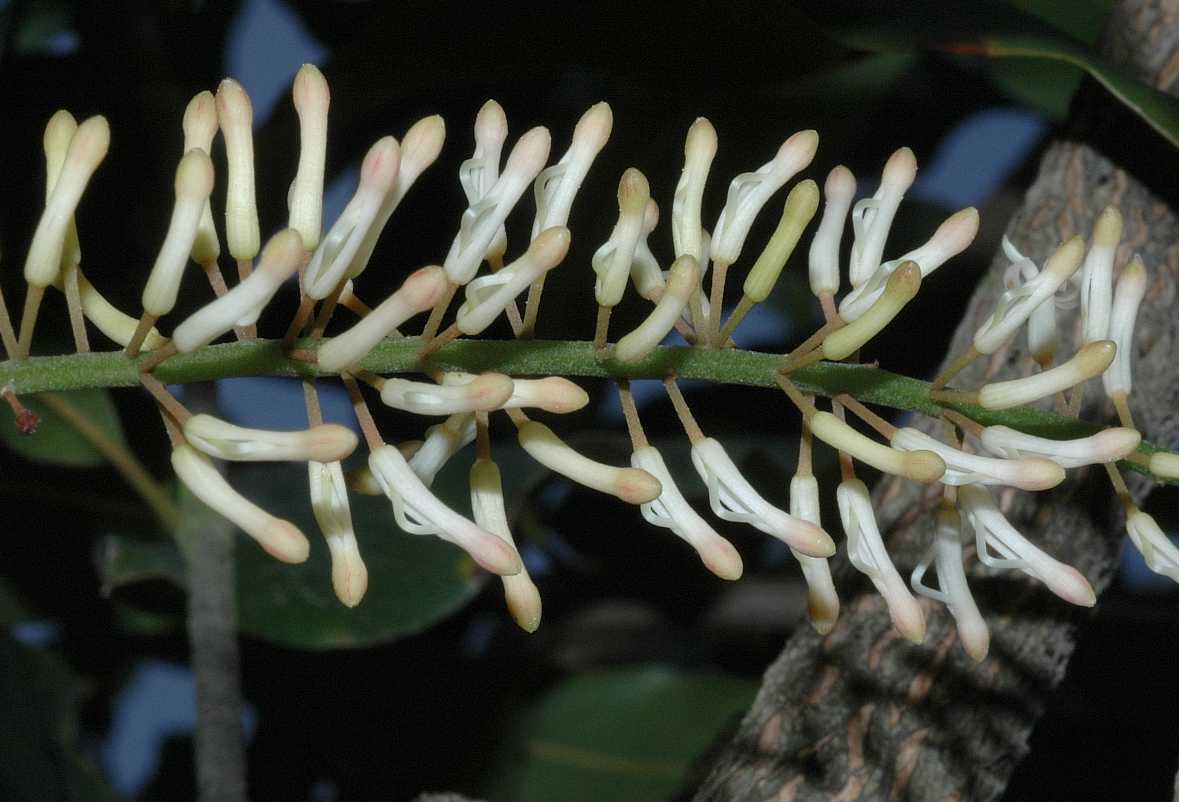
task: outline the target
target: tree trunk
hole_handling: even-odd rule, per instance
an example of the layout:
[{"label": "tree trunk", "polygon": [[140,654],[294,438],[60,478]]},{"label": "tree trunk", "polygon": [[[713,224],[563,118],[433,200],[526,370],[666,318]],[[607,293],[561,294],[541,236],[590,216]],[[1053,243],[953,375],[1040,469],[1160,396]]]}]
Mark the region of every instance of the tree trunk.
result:
[{"label": "tree trunk", "polygon": [[[766,673],[761,690],[733,739],[704,760],[697,802],[837,800],[984,800],[999,797],[1023,755],[1049,694],[1062,677],[1087,611],[1070,607],[1021,574],[996,575],[976,563],[967,571],[992,634],[990,656],[977,665],[959,647],[952,619],[943,606],[923,602],[929,629],[924,645],[914,647],[894,632],[882,599],[844,563],[836,581],[843,592],[854,586],[836,629],[824,639],[802,626]],[[1172,357],[1179,321],[1171,312],[1179,266],[1179,223],[1175,215],[1175,150],[1099,88],[1087,84],[1074,104],[1066,139],[1050,145],[1022,206],[1006,233],[1021,251],[1040,263],[1064,238],[1090,234],[1095,217],[1107,203],[1117,205],[1125,218],[1125,233],[1116,264],[1119,269],[1140,252],[1152,276],[1136,332],[1134,416],[1146,439],[1169,446],[1179,431],[1179,375]],[[1101,469],[1072,472],[1067,482],[1049,493],[1000,493],[1012,522],[1049,553],[1078,568],[1100,594],[1112,577],[1124,534],[1123,521]],[[1123,0],[1112,13],[1103,42],[1104,55],[1142,79],[1174,95],[1179,74],[1179,7],[1163,0]],[[879,520],[890,551],[903,571],[911,567],[929,543],[932,512],[941,492],[892,478],[880,482],[874,493]],[[1000,255],[978,287],[948,350],[950,357],[964,351],[998,295],[1005,261]],[[960,375],[955,386],[978,387],[986,377],[1013,377],[1027,372],[1026,344],[1022,334],[1011,346]],[[1095,421],[1113,418],[1097,382],[1090,382],[1084,416]],[[1062,317],[1062,343],[1072,340],[1076,319]],[[1139,498],[1150,490],[1144,481],[1130,483]]]}]

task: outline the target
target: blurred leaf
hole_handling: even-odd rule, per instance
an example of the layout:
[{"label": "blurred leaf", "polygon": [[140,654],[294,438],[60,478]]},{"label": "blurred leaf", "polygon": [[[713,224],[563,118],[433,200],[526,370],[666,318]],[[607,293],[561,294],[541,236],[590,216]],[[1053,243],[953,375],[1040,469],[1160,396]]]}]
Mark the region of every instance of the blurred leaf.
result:
[{"label": "blurred leaf", "polygon": [[94,768],[83,759],[77,748],[78,682],[61,660],[51,653],[28,649],[6,637],[0,640],[0,756],[0,798],[8,800],[85,800],[97,802],[115,801],[115,797]]},{"label": "blurred leaf", "polygon": [[108,595],[117,588],[150,579],[165,579],[181,587],[186,584],[186,567],[184,559],[172,539],[146,540],[119,535],[106,535],[100,545],[98,565],[104,595]]},{"label": "blurred leaf", "polygon": [[866,5],[848,0],[805,0],[800,7],[845,46],[871,51],[907,52],[919,47],[966,55],[1046,59],[1083,69],[1174,145],[1179,146],[1179,101],[1139,81],[1102,60],[1088,46],[1039,17],[1005,4],[981,4],[958,0],[912,0],[903,4]]},{"label": "blurred leaf", "polygon": [[1022,11],[1035,16],[1054,26],[1070,36],[1090,46],[1095,45],[1106,18],[1113,6],[1113,0],[1071,0],[1063,3],[1058,0],[1006,0],[1008,4]]},{"label": "blurred leaf", "polygon": [[487,798],[527,802],[597,802],[607,800],[652,802],[668,798],[677,790],[691,761],[705,749],[728,720],[742,713],[752,701],[757,684],[717,675],[682,672],[668,668],[646,666],[579,675],[560,684],[524,713],[513,729],[483,793]]},{"label": "blurred leaf", "polygon": [[[103,464],[105,459],[96,449],[59,415],[33,395],[20,399],[28,408],[41,417],[39,429],[31,435],[20,434],[10,416],[0,426],[0,439],[15,451],[28,458],[46,463],[76,467],[91,467]],[[59,394],[108,436],[118,442],[126,444],[115,406],[108,391],[95,389],[74,391]]]}]

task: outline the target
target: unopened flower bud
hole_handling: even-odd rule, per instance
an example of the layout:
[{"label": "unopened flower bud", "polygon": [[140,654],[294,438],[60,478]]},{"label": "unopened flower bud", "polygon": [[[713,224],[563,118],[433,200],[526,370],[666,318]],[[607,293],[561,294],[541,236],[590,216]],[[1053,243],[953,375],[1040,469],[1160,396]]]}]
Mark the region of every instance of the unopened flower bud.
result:
[{"label": "unopened flower bud", "polygon": [[251,101],[243,87],[235,80],[227,78],[217,87],[216,104],[220,127],[225,144],[228,171],[225,214],[227,247],[233,258],[239,260],[251,260],[259,253],[260,235],[255,193],[255,172],[252,135],[253,113]]},{"label": "unopened flower bud", "polygon": [[809,282],[812,293],[817,297],[827,294],[833,296],[838,292],[840,284],[840,248],[847,215],[856,192],[856,182],[852,173],[844,165],[838,165],[829,173],[824,186],[825,205],[819,227],[813,237],[808,257]]},{"label": "unopened flower bud", "polygon": [[1083,326],[1082,338],[1085,343],[1100,341],[1108,338],[1113,289],[1113,263],[1122,232],[1122,216],[1114,206],[1108,206],[1100,214],[1095,224],[1090,247],[1081,269],[1081,290],[1080,294]]},{"label": "unopened flower bud", "polygon": [[[827,558],[810,557],[792,549],[792,554],[799,563],[808,587],[808,616],[812,626],[820,635],[826,635],[834,628],[840,608],[839,598],[834,586],[830,568]],[[817,479],[812,475],[795,475],[789,485],[790,505],[790,515],[821,527],[819,494]]]},{"label": "unopened flower bud", "polygon": [[392,295],[349,329],[327,341],[318,351],[318,365],[329,372],[338,372],[360,362],[371,349],[392,331],[411,317],[433,307],[445,292],[446,280],[444,271],[439,266],[428,266],[412,273]]},{"label": "unopened flower bud", "polygon": [[499,408],[512,394],[513,383],[510,377],[497,373],[484,373],[466,385],[440,385],[397,378],[385,379],[381,391],[381,399],[387,406],[420,415],[450,415],[461,412],[488,411]]},{"label": "unopened flower bud", "polygon": [[1153,517],[1134,507],[1127,515],[1126,528],[1132,542],[1142,555],[1147,567],[1153,571],[1179,582],[1179,550],[1167,535],[1159,526]]},{"label": "unopened flower bud", "polygon": [[[589,400],[588,394],[575,383],[563,377],[554,376],[538,379],[528,379],[514,378],[511,396],[496,409],[513,409],[536,408],[556,414],[566,414],[584,408]],[[466,385],[477,378],[474,374],[453,371],[443,374],[443,384]]]},{"label": "unopened flower bud", "polygon": [[923,449],[937,454],[946,465],[946,470],[940,480],[944,485],[957,486],[965,484],[1004,485],[1031,491],[1047,490],[1058,485],[1065,479],[1064,469],[1057,463],[1041,457],[996,458],[971,454],[949,445],[919,430],[910,427],[898,428],[889,442],[893,448],[908,451]]},{"label": "unopened flower bud", "polygon": [[1132,390],[1132,358],[1134,351],[1133,335],[1138,310],[1147,288],[1147,276],[1145,267],[1140,257],[1136,256],[1122,272],[1117,284],[1112,309],[1109,328],[1110,339],[1116,343],[1116,351],[1113,363],[1103,375],[1103,384],[1106,394],[1112,399],[1119,395],[1124,399]]},{"label": "unopened flower bud", "polygon": [[[79,271],[78,286],[80,302],[84,316],[107,337],[121,346],[126,346],[132,338],[138,326],[138,320],[124,313],[109,303]],[[147,351],[158,348],[167,342],[155,327],[151,327],[144,340],[140,350]]]},{"label": "unopened flower bud", "polygon": [[528,421],[518,428],[518,438],[521,445],[532,458],[554,472],[592,489],[614,496],[628,503],[639,504],[650,502],[659,497],[661,490],[660,482],[646,471],[634,468],[621,468],[604,464],[585,457],[562,441],[550,428],[536,421]]},{"label": "unopened flower bud", "polygon": [[817,411],[807,420],[814,436],[836,449],[844,452],[856,459],[883,472],[897,475],[926,484],[940,480],[946,471],[946,464],[937,454],[927,450],[901,451],[876,442],[862,434],[829,412]]},{"label": "unopened flower bud", "polygon": [[[477,525],[501,538],[505,542],[514,548],[514,543],[507,520],[500,472],[495,463],[487,459],[477,459],[471,468],[470,477],[470,487],[473,516]],[[539,593],[526,569],[522,567],[519,573],[501,578],[509,611],[517,625],[529,633],[535,632],[540,622],[542,605]]]},{"label": "unopened flower bud", "polygon": [[[197,148],[211,155],[213,140],[219,128],[215,95],[206,90],[195,95],[187,106],[183,116],[182,125],[184,137],[183,153]],[[197,234],[192,247],[191,258],[199,264],[203,265],[215,262],[220,254],[219,240],[212,216],[210,201],[206,199],[202,211]]]},{"label": "unopened flower bud", "polygon": [[1115,462],[1127,456],[1136,449],[1141,441],[1141,435],[1137,430],[1121,427],[1111,427],[1091,436],[1069,440],[1055,440],[1031,435],[1003,426],[984,427],[980,437],[983,446],[992,453],[1008,457],[1027,456],[1031,455],[1044,457],[1067,469],[1094,464]]},{"label": "unopened flower bud", "polygon": [[717,149],[717,137],[715,129],[706,118],[698,118],[691,125],[686,136],[684,152],[685,156],[684,166],[674,194],[671,223],[676,258],[687,255],[694,257],[698,264],[706,265],[709,254],[705,247],[701,218],[702,200],[709,170]]},{"label": "unopened flower bud", "polygon": [[200,218],[213,188],[214,175],[212,161],[205,151],[194,148],[184,155],[177,169],[175,179],[175,203],[166,235],[143,292],[142,301],[145,312],[158,318],[170,312],[175,304],[184,270],[198,234]]},{"label": "unopened flower bud", "polygon": [[306,461],[331,462],[344,459],[356,449],[357,436],[349,428],[336,424],[321,424],[301,431],[270,431],[240,427],[208,414],[196,414],[184,423],[185,438],[197,449],[219,459],[235,461]]},{"label": "unopened flower bud", "polygon": [[110,139],[109,125],[104,117],[95,115],[78,126],[70,141],[60,172],[35,230],[24,265],[24,277],[30,285],[43,288],[53,284],[59,274],[69,227],[81,197],[94,172],[107,153]]},{"label": "unopened flower bud", "polygon": [[310,496],[313,513],[329,548],[331,560],[331,576],[333,589],[338,599],[349,608],[359,604],[367,589],[368,572],[360,553],[353,527],[345,480],[341,465],[337,460],[327,463],[308,461]]},{"label": "unopened flower bud", "polygon": [[[488,100],[477,113],[474,128],[475,147],[473,155],[459,166],[459,179],[469,206],[478,203],[490,190],[499,176],[502,149],[508,134],[507,120],[503,108],[494,100]],[[507,246],[506,233],[501,225],[484,257],[489,259],[493,253],[502,256]]]},{"label": "unopened flower bud", "polygon": [[540,234],[529,246],[525,254],[496,273],[470,281],[466,287],[466,300],[455,315],[458,328],[463,334],[472,335],[481,333],[500,315],[511,301],[542,275],[562,262],[569,249],[570,236],[568,228],[552,228]]},{"label": "unopened flower bud", "polygon": [[828,335],[822,343],[823,358],[833,361],[845,359],[857,351],[889,324],[916,295],[921,285],[921,271],[916,262],[904,262],[889,276],[885,289],[871,306],[852,322]]},{"label": "unopened flower bud", "polygon": [[570,147],[556,165],[547,168],[538,175],[534,184],[536,214],[531,233],[532,239],[552,226],[568,226],[568,220],[575,197],[595,158],[605,145],[611,133],[613,122],[612,110],[607,102],[599,102],[586,111],[576,124]]},{"label": "unopened flower bud", "polygon": [[637,293],[642,297],[653,302],[657,301],[666,283],[658,261],[651,252],[648,243],[648,237],[657,225],[659,217],[659,209],[655,200],[649,199],[644,211],[642,233],[635,250],[634,259],[631,266],[631,279]]},{"label": "unopened flower bud", "polygon": [[692,296],[699,288],[699,270],[694,257],[686,255],[676,260],[669,273],[666,285],[655,306],[640,325],[621,338],[614,349],[614,359],[624,363],[635,363],[651,353],[671,330],[686,308]]},{"label": "unopened flower bud", "polygon": [[1179,479],[1179,454],[1169,452],[1159,451],[1151,454],[1148,463],[1150,472],[1160,479]]},{"label": "unopened flower bud", "polygon": [[189,445],[181,445],[172,450],[171,462],[176,475],[194,495],[212,509],[240,528],[273,557],[287,563],[303,563],[309,555],[309,543],[301,531],[290,522],[270,515],[236,492],[228,483],[208,458]]},{"label": "unopened flower bud", "polygon": [[1051,369],[1020,379],[985,384],[978,392],[978,402],[984,409],[995,410],[1006,409],[1027,404],[1073,387],[1099,375],[1107,369],[1113,361],[1117,347],[1112,340],[1103,340],[1085,345],[1069,360]]},{"label": "unopened flower bud", "polygon": [[814,130],[805,130],[794,134],[782,144],[774,159],[752,172],[738,175],[730,184],[725,205],[712,232],[711,259],[726,264],[733,264],[739,257],[749,230],[755,218],[770,196],[812,161],[818,146],[819,136]]},{"label": "unopened flower bud", "polygon": [[803,232],[813,217],[817,209],[819,198],[818,186],[813,180],[807,179],[793,187],[787,197],[780,221],[766,246],[750,270],[743,286],[744,296],[757,303],[765,301],[776,283],[786,263],[794,251]]},{"label": "unopened flower bud", "polygon": [[179,353],[188,353],[209,343],[237,326],[252,325],[280,287],[297,269],[303,255],[302,241],[296,232],[286,228],[270,239],[262,252],[258,267],[245,279],[221,296],[195,312],[174,330],[173,343]]},{"label": "unopened flower bud", "polygon": [[300,233],[306,251],[314,251],[318,244],[321,231],[323,194],[330,92],[327,82],[320,70],[314,64],[304,64],[297,73],[293,85],[292,94],[300,128],[300,152],[297,170],[288,192],[289,227]]},{"label": "unopened flower bud", "polygon": [[[50,119],[46,126],[43,139],[43,147],[46,159],[47,176],[45,197],[47,206],[53,189],[60,176],[71,141],[77,129],[77,124],[73,116],[66,110],[59,110]],[[64,268],[75,267],[82,261],[76,226],[72,214],[66,230],[66,235],[60,264]]]}]

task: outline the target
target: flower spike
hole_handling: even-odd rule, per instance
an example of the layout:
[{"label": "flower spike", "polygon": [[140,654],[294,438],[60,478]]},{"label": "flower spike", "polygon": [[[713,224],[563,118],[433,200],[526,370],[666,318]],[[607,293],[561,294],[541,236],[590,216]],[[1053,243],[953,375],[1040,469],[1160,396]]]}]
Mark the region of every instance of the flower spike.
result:
[{"label": "flower spike", "polygon": [[[910,582],[913,590],[917,593],[945,604],[956,623],[960,640],[969,656],[980,663],[986,656],[990,640],[989,630],[979,611],[968,586],[963,563],[960,513],[951,505],[943,503],[936,516],[934,542],[929,551],[913,570]],[[934,590],[922,581],[930,565],[935,562],[940,589]]]},{"label": "flower spike", "polygon": [[142,299],[144,311],[156,319],[173,310],[183,273],[198,234],[200,219],[213,188],[214,175],[211,159],[203,150],[194,149],[187,152],[181,160],[175,175],[175,203],[166,235],[143,292]]},{"label": "flower spike", "polygon": [[262,252],[258,268],[228,292],[195,312],[174,330],[172,342],[178,352],[188,353],[206,345],[236,326],[252,325],[280,287],[297,269],[303,255],[302,241],[297,232],[286,228],[270,239]]},{"label": "flower spike", "polygon": [[[470,471],[470,487],[473,515],[477,525],[501,538],[505,543],[514,548],[514,543],[508,524],[499,468],[489,459],[480,458],[475,461]],[[502,577],[506,602],[514,621],[528,633],[534,633],[540,624],[542,603],[539,593],[526,568],[522,567],[518,574]]]},{"label": "flower spike", "polygon": [[503,170],[494,185],[478,202],[468,207],[461,217],[460,229],[453,242],[444,264],[449,280],[456,285],[464,285],[471,281],[497,233],[527,187],[542,169],[549,154],[551,138],[547,128],[538,127],[530,130],[519,139],[509,155]]},{"label": "flower spike", "polygon": [[959,504],[963,515],[975,534],[979,559],[987,566],[997,569],[1019,569],[1042,582],[1052,592],[1070,603],[1082,606],[1092,606],[1095,602],[1095,594],[1089,583],[1077,570],[1054,559],[1033,545],[1010,524],[995,503],[987,488],[973,485],[964,485],[958,489]]},{"label": "flower spike", "polygon": [[311,504],[314,516],[324,536],[330,552],[332,585],[337,598],[348,607],[357,607],[367,590],[368,578],[367,568],[360,554],[353,526],[347,492],[347,487],[341,465],[338,461],[324,462],[308,461]]},{"label": "flower spike", "polygon": [[327,371],[338,372],[359,363],[372,348],[397,327],[414,315],[432,308],[445,291],[446,279],[444,271],[439,266],[428,266],[412,273],[393,294],[348,330],[328,340],[318,351],[318,365]]},{"label": "flower spike", "polygon": [[813,557],[828,557],[835,553],[835,545],[829,535],[817,525],[795,517],[772,505],[748,483],[717,440],[705,437],[692,443],[692,464],[708,488],[710,506],[715,514],[726,520],[750,524],[761,531],[781,540],[801,553]]},{"label": "flower spike", "polygon": [[336,424],[321,424],[302,431],[270,431],[240,427],[208,414],[196,414],[184,422],[184,436],[194,448],[219,459],[235,461],[305,461],[334,462],[348,457],[357,447],[357,437],[349,428]]},{"label": "flower spike", "polygon": [[228,170],[225,214],[226,224],[226,241],[231,255],[238,261],[252,260],[258,253],[260,245],[260,235],[255,192],[255,172],[252,135],[253,111],[249,96],[238,82],[226,77],[219,86],[215,97],[220,127],[225,143]]},{"label": "flower spike", "polygon": [[321,235],[323,194],[330,92],[325,77],[314,64],[304,64],[297,73],[293,83],[292,95],[300,126],[300,152],[297,170],[288,192],[289,227],[299,232],[306,250],[310,252],[316,249]]},{"label": "flower spike", "polygon": [[457,312],[456,321],[458,330],[464,334],[473,335],[481,333],[500,315],[511,301],[540,276],[561,263],[568,251],[570,240],[570,234],[568,228],[554,228],[544,232],[533,241],[524,255],[496,273],[475,279],[466,285],[466,300]]},{"label": "flower spike", "polygon": [[825,205],[820,224],[812,239],[808,255],[809,284],[812,292],[816,297],[833,296],[838,292],[840,284],[839,252],[846,219],[856,191],[856,181],[850,170],[842,165],[838,165],[829,173],[824,186]]},{"label": "flower spike", "polygon": [[676,260],[669,272],[668,280],[654,308],[639,326],[619,340],[614,349],[614,358],[623,363],[635,363],[651,353],[673,328],[686,308],[692,295],[699,287],[699,270],[693,257],[686,255]]},{"label": "flower spike", "polygon": [[208,458],[189,445],[183,444],[172,450],[171,463],[177,476],[195,496],[216,512],[239,527],[273,557],[287,563],[303,563],[309,555],[309,543],[301,531],[290,522],[270,515],[237,493],[228,483]]},{"label": "flower spike", "polygon": [[450,509],[434,496],[409,465],[405,458],[395,446],[386,445],[371,451],[369,458],[370,470],[384,493],[391,501],[398,526],[410,534],[431,534],[453,543],[466,551],[483,568],[500,576],[518,574],[523,566],[515,549],[500,538]]},{"label": "flower spike", "polygon": [[850,283],[854,288],[864,284],[880,265],[883,251],[898,206],[915,179],[917,168],[915,156],[910,148],[902,147],[892,154],[884,167],[880,187],[871,199],[862,200],[854,205],[852,219],[855,237],[852,248],[849,272]]},{"label": "flower spike", "polygon": [[854,567],[870,579],[886,602],[894,625],[903,636],[916,643],[923,641],[925,633],[925,620],[920,606],[912,595],[889,557],[875,518],[868,490],[861,480],[852,478],[842,481],[836,490],[840,516],[847,538],[849,559]]},{"label": "flower spike", "polygon": [[645,520],[656,526],[667,528],[694,548],[707,568],[722,579],[737,580],[743,572],[743,564],[740,555],[730,542],[718,534],[688,503],[678,488],[658,450],[650,445],[635,449],[630,460],[632,467],[644,470],[660,482],[663,489],[657,498],[641,505],[640,510]]},{"label": "flower spike", "polygon": [[753,172],[743,173],[732,180],[727,194],[726,205],[722,210],[712,233],[711,257],[714,261],[732,265],[739,257],[749,230],[756,216],[772,194],[811,163],[818,146],[819,136],[814,130],[804,130],[789,137],[781,146],[773,159]]}]

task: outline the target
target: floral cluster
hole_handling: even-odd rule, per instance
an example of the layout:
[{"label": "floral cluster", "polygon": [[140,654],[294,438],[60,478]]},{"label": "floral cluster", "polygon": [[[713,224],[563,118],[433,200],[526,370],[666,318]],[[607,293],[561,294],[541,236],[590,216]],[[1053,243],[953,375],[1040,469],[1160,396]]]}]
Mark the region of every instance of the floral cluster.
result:
[{"label": "floral cluster", "polygon": [[[293,99],[300,126],[300,161],[288,193],[289,226],[262,244],[255,200],[251,103],[232,79],[196,96],[186,108],[172,217],[144,288],[139,319],[115,309],[83,275],[74,214],[110,143],[106,120],[56,113],[45,128],[46,202],[23,268],[28,288],[18,336],[3,311],[0,330],[11,358],[26,359],[44,291],[53,285],[66,296],[78,350],[88,350],[87,321],[138,360],[140,381],[156,400],[172,444],[172,467],[189,490],[280,560],[298,564],[310,555],[305,533],[242,497],[212,460],[306,462],[313,513],[331,552],[333,589],[346,606],[360,603],[369,581],[349,511],[349,491],[385,494],[402,531],[448,539],[502,580],[511,615],[528,632],[540,625],[541,601],[513,543],[488,429],[490,413],[503,411],[515,425],[520,445],[536,461],[573,481],[639,506],[643,519],[684,539],[716,576],[736,580],[744,568],[738,550],[686,501],[659,451],[647,440],[627,381],[616,382],[633,447],[630,467],[603,464],[577,452],[531,413],[570,413],[589,402],[584,390],[562,376],[532,378],[435,370],[429,357],[458,337],[479,335],[503,315],[518,338],[532,337],[547,272],[562,264],[570,248],[569,220],[577,193],[612,131],[611,108],[599,102],[580,118],[567,151],[550,166],[551,133],[541,126],[521,134],[503,159],[510,132],[502,107],[489,100],[475,117],[473,152],[458,175],[468,203],[442,264],[420,268],[375,307],[362,302],[356,288],[388,220],[442,150],[446,128],[438,116],[417,121],[399,140],[387,135],[368,149],[353,197],[326,233],[321,224],[330,90],[321,72],[307,64],[294,80]],[[812,163],[820,138],[810,129],[790,135],[766,164],[731,179],[723,207],[710,229],[703,224],[703,197],[718,143],[713,125],[700,118],[687,130],[682,172],[669,209],[673,257],[665,268],[649,242],[661,215],[645,175],[631,167],[619,181],[617,224],[590,259],[598,315],[593,347],[604,365],[642,362],[674,330],[694,348],[724,350],[744,317],[767,297],[824,201],[808,254],[810,287],[827,322],[779,363],[775,379],[804,417],[798,464],[783,505],[756,492],[717,440],[704,434],[671,375],[660,377],[691,442],[691,457],[715,517],[752,526],[789,546],[808,584],[811,623],[822,634],[834,627],[840,607],[828,561],[837,546],[820,521],[820,490],[811,461],[814,438],[838,452],[842,477],[835,494],[850,563],[874,582],[903,636],[922,641],[926,624],[918,594],[944,603],[955,619],[966,652],[982,660],[990,637],[966,581],[963,543],[974,542],[979,560],[991,569],[1024,571],[1069,603],[1092,606],[1096,596],[1083,575],[1040,550],[1008,522],[991,492],[994,486],[1041,492],[1063,482],[1066,470],[1101,463],[1125,506],[1129,534],[1151,568],[1179,580],[1179,551],[1130,498],[1115,462],[1137,460],[1160,478],[1179,475],[1179,454],[1141,454],[1129,407],[1134,321],[1148,278],[1137,256],[1114,277],[1122,220],[1113,207],[1100,214],[1089,245],[1075,236],[1039,265],[1007,242],[1006,287],[968,349],[933,385],[931,398],[945,404],[943,437],[888,423],[850,396],[836,396],[824,410],[792,382],[792,373],[820,361],[849,361],[914,298],[925,278],[969,246],[979,228],[976,209],[964,209],[947,218],[924,245],[886,261],[889,228],[918,171],[914,153],[902,147],[887,161],[873,196],[856,201],[856,180],[845,166],[832,169],[822,190],[808,178],[788,190],[779,224],[746,273],[739,302],[726,317],[726,278],[742,256],[753,221],[773,196]],[[252,340],[260,313],[297,276],[299,307],[281,342],[292,357],[342,377],[369,450],[367,469],[347,477],[341,464],[360,444],[349,428],[323,422],[314,380],[304,381],[309,428],[292,433],[248,429],[187,409],[152,373],[166,359],[198,350],[228,334]],[[888,554],[857,463],[943,489],[928,552],[905,581]],[[1075,441],[1048,440],[1002,426],[982,426],[960,412],[962,401],[995,411],[1054,398],[1059,412],[1076,415],[1086,381],[1099,377],[1123,424]],[[1036,370],[1025,379],[989,383],[971,392],[943,388],[971,359],[993,353],[1025,327]],[[376,345],[427,313],[420,336],[422,380],[372,374],[360,365]],[[418,443],[386,444],[369,413],[362,384],[390,408],[438,420]],[[430,489],[443,464],[474,441],[470,515],[447,507]],[[156,326],[175,306],[183,272],[191,259],[206,273],[215,298],[162,336]],[[226,148],[223,241],[239,277],[230,289],[220,270],[222,244],[210,202],[216,181],[210,146],[219,132]],[[640,325],[611,342],[609,319],[630,285],[652,308]],[[531,188],[536,214],[526,243],[511,260],[505,221]],[[1082,342],[1066,360],[1055,312],[1080,306]],[[358,320],[329,338],[325,333],[341,306]],[[846,272],[840,250],[850,215],[853,234]],[[879,435],[871,437],[846,422],[849,411]],[[442,325],[461,290],[452,323]],[[845,272],[851,289],[838,298]]]}]

